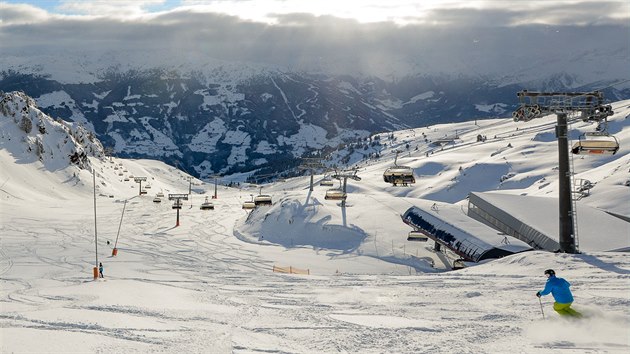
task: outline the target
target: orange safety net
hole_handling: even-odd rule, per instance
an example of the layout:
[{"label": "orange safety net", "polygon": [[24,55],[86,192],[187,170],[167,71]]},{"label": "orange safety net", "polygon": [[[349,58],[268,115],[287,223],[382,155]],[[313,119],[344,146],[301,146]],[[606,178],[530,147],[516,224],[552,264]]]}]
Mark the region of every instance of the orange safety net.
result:
[{"label": "orange safety net", "polygon": [[273,272],[283,273],[292,274],[304,274],[309,275],[311,270],[307,269],[299,269],[291,266],[287,267],[281,267],[273,265]]}]

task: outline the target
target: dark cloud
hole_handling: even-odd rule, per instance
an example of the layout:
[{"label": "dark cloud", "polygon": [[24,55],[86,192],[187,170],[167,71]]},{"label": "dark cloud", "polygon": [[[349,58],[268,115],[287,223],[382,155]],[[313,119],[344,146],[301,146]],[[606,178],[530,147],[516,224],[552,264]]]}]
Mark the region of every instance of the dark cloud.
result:
[{"label": "dark cloud", "polygon": [[[456,70],[465,67],[479,74],[492,69],[493,63],[510,64],[513,71],[530,66],[543,58],[547,50],[574,53],[582,48],[604,52],[612,49],[628,52],[628,25],[608,16],[628,7],[616,2],[587,2],[572,7],[548,5],[541,14],[512,10],[481,10],[467,9],[433,11],[431,15],[439,25],[397,25],[391,22],[361,23],[353,20],[307,14],[274,15],[277,24],[248,21],[233,16],[180,10],[135,20],[124,20],[108,18],[52,17],[26,24],[12,19],[29,19],[23,11],[3,12],[3,16],[8,18],[0,27],[0,50],[8,54],[24,51],[78,53],[83,51],[102,52],[114,51],[131,53],[149,50],[162,50],[162,57],[147,57],[146,62],[169,61],[167,52],[195,59],[212,58],[228,61],[255,62],[301,70],[328,70],[336,72],[360,72],[384,75],[398,71],[417,72]],[[532,23],[533,19],[543,17],[556,19],[571,18],[579,22],[580,26],[518,25],[514,23]],[[473,68],[468,62],[478,63]]]}]

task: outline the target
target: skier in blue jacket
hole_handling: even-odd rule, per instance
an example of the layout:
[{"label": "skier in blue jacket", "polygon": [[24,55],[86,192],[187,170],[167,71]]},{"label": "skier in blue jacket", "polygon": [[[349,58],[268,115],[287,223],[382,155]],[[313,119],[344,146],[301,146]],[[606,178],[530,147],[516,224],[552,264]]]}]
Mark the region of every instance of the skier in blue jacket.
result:
[{"label": "skier in blue jacket", "polygon": [[544,290],[536,292],[536,296],[540,298],[540,297],[551,293],[555,300],[553,308],[558,314],[565,316],[565,315],[577,317],[583,317],[580,313],[570,307],[574,300],[571,292],[569,288],[571,284],[564,279],[555,277],[555,271],[551,269],[547,269],[544,273],[548,277]]}]

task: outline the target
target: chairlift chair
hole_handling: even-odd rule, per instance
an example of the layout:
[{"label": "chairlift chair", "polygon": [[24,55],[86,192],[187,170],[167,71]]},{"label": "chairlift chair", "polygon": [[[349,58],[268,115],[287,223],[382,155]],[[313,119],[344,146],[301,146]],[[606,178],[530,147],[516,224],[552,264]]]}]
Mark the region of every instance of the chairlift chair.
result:
[{"label": "chairlift chair", "polygon": [[155,198],[154,196],[153,202],[156,203],[161,203],[161,198],[157,196]]},{"label": "chairlift chair", "polygon": [[173,209],[182,209],[182,204],[181,200],[177,199],[176,200],[173,205],[172,208]]},{"label": "chairlift chair", "polygon": [[394,186],[401,185],[406,186],[406,185],[415,183],[415,178],[413,174],[413,168],[406,166],[393,166],[388,168],[387,168],[383,174],[383,179],[385,182],[393,184]]},{"label": "chairlift chair", "polygon": [[332,179],[328,178],[324,178],[324,179],[320,181],[320,186],[333,186],[333,182]]},{"label": "chairlift chair", "polygon": [[256,206],[254,202],[255,201],[247,201],[243,203],[242,208],[242,209],[246,210],[250,210],[255,208]]},{"label": "chairlift chair", "polygon": [[571,153],[578,155],[614,155],[619,149],[619,143],[617,138],[604,132],[589,132],[581,135],[579,140],[572,146]]},{"label": "chairlift chair", "polygon": [[339,189],[330,189],[326,191],[325,198],[327,200],[346,200],[348,194]]},{"label": "chairlift chair", "polygon": [[265,195],[261,194],[254,197],[254,203],[256,206],[267,205],[272,205],[272,197],[269,195]]},{"label": "chairlift chair", "polygon": [[145,189],[151,189],[151,185],[150,184],[146,184],[145,187]]},{"label": "chairlift chair", "polygon": [[383,178],[385,182],[393,184],[393,186],[401,185],[406,186],[409,184],[415,183],[415,178],[413,174],[413,170],[410,166],[398,165],[397,162],[398,156],[400,152],[396,150],[396,157],[395,155],[394,165],[386,169],[383,174]]},{"label": "chairlift chair", "polygon": [[464,259],[458,259],[453,262],[452,270],[457,270],[462,269],[466,267],[466,264]]},{"label": "chairlift chair", "polygon": [[408,234],[407,241],[427,242],[428,240],[428,238],[423,232],[419,231],[410,231]]},{"label": "chairlift chair", "polygon": [[201,204],[200,209],[203,210],[213,210],[214,208],[214,207],[213,203],[208,201],[208,197],[206,197],[204,202]]}]

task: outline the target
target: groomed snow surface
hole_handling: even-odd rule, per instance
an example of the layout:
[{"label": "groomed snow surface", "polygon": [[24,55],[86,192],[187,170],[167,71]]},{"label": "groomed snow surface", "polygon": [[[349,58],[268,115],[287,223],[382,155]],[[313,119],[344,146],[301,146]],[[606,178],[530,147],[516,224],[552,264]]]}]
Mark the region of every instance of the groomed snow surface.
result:
[{"label": "groomed snow surface", "polygon": [[[0,353],[46,352],[121,353],[624,353],[630,351],[630,254],[607,252],[572,255],[538,251],[522,253],[452,272],[452,255],[433,252],[431,243],[405,241],[410,229],[399,216],[419,198],[431,196],[440,203],[465,199],[464,190],[512,189],[512,194],[555,195],[553,139],[545,138],[554,125],[534,129],[526,138],[527,125],[515,132],[513,123],[498,122],[486,131],[489,141],[427,154],[421,150],[399,160],[412,166],[420,182],[408,188],[386,186],[380,174],[392,160],[365,164],[359,172],[361,182],[349,181],[348,207],[341,209],[339,201],[324,200],[326,186],[308,190],[308,176],[264,186],[262,192],[273,196],[274,205],[247,212],[240,207],[260,190],[256,187],[238,189],[219,186],[214,210],[199,210],[206,196],[214,195],[214,186],[194,179],[191,187],[187,175],[158,161],[90,159],[97,172],[96,245],[92,175],[73,166],[49,172],[37,159],[29,160],[18,154],[21,139],[5,139],[0,154]],[[623,148],[617,156],[576,160],[575,168],[598,185],[581,202],[626,214],[629,188],[622,183],[628,179],[628,101],[614,125]],[[542,297],[542,308],[534,294],[544,286],[543,270],[551,268],[571,283],[575,299],[574,307],[587,317],[578,321],[561,318],[552,311],[552,297]],[[176,212],[166,198],[154,204],[155,193],[187,193],[190,186],[193,194],[180,211],[180,226],[176,227]],[[146,176],[151,186],[146,195],[138,196],[138,185],[127,175]],[[493,171],[506,164],[516,175],[501,183]],[[98,260],[104,263],[104,279],[92,280],[98,246]],[[299,275],[273,272],[274,266],[293,269]],[[501,129],[513,131],[510,140],[501,140]],[[509,142],[515,147],[491,155]],[[443,136],[444,126],[427,129]],[[460,137],[467,143],[478,131]],[[111,254],[118,234],[117,257]],[[503,160],[492,166],[493,157]]]},{"label": "groomed snow surface", "polygon": [[[2,239],[0,271],[1,291],[1,352],[90,352],[303,353],[326,352],[374,353],[383,352],[418,353],[499,353],[514,352],[541,353],[626,352],[629,348],[630,313],[630,260],[627,253],[603,253],[574,255],[528,252],[459,271],[441,272],[445,266],[438,263],[433,271],[426,262],[403,254],[404,235],[395,235],[395,244],[354,230],[351,223],[317,233],[313,225],[301,242],[298,233],[285,233],[262,228],[263,238],[233,233],[236,225],[247,230],[246,212],[240,209],[242,201],[250,199],[246,191],[220,188],[214,211],[198,210],[203,197],[193,195],[192,206],[185,201],[179,227],[174,227],[176,215],[169,202],[154,204],[151,196],[133,197],[137,189],[130,189],[118,243],[118,256],[111,256],[123,206],[122,199],[97,197],[99,261],[103,261],[105,278],[94,281],[91,274],[95,259],[93,203],[88,192],[83,199],[26,201],[5,194],[2,201]],[[579,322],[560,318],[551,310],[551,297],[543,298],[544,320],[535,292],[542,289],[545,280],[541,272],[551,267],[572,283],[576,299],[575,308],[591,316]],[[312,192],[310,208],[329,209],[332,216],[341,218],[338,202],[324,201],[321,187]],[[272,273],[273,265],[310,270],[310,275]],[[308,190],[294,192],[284,207],[288,210],[307,198]],[[371,210],[369,206],[354,205],[346,209],[348,221]],[[406,253],[428,253],[429,244],[407,245]],[[319,214],[295,211],[292,215],[315,217]],[[188,182],[181,180],[179,187],[184,192]]]}]

